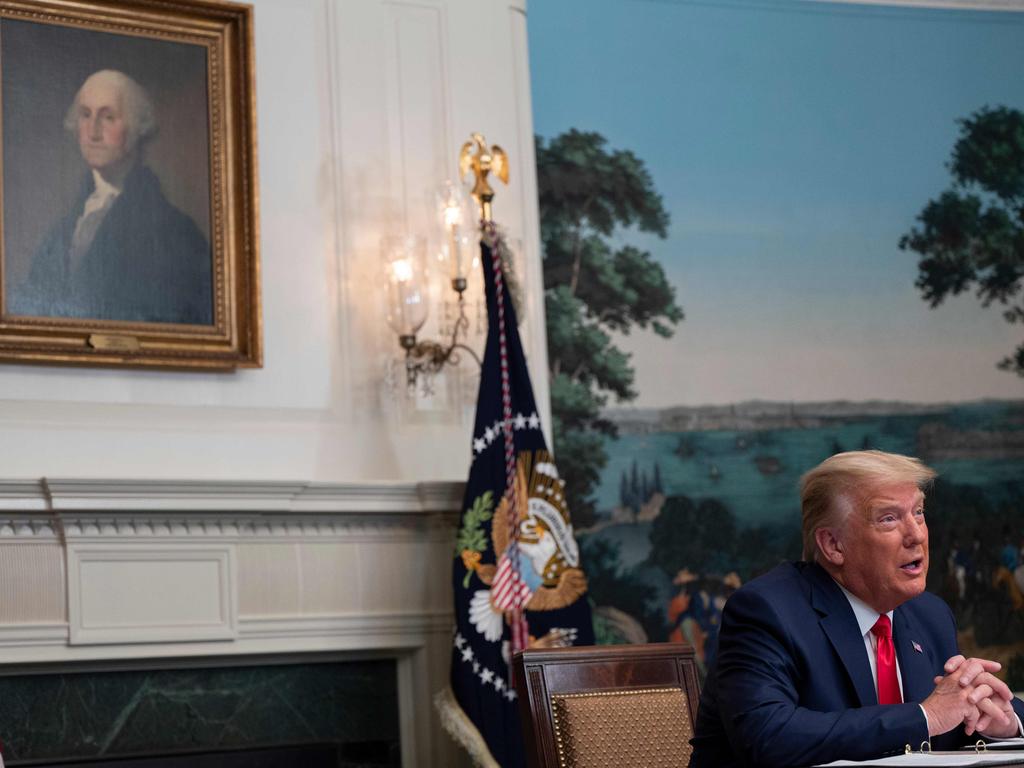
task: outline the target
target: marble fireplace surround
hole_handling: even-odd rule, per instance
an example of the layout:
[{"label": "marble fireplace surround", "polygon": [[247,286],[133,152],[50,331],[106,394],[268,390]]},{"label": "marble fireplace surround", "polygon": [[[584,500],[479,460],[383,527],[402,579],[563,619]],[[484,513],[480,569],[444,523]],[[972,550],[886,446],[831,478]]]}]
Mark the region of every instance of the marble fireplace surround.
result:
[{"label": "marble fireplace surround", "polygon": [[453,622],[449,567],[462,491],[462,483],[319,484],[315,483],[81,480],[48,478],[37,481],[0,481],[0,675],[100,669],[204,666],[219,658],[228,663],[274,660],[392,658],[396,661],[402,765],[445,766],[459,763],[453,745],[441,731],[430,700],[446,684]]}]

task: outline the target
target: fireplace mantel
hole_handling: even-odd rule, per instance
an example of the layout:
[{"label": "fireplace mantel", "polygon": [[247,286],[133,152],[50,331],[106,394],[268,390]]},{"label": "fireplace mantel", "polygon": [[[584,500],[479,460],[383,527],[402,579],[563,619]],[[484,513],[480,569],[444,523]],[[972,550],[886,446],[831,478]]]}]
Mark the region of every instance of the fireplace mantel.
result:
[{"label": "fireplace mantel", "polygon": [[430,696],[446,684],[453,618],[450,579],[451,550],[462,492],[461,483],[367,483],[342,485],[295,482],[148,481],[47,478],[36,481],[0,480],[0,674],[131,663],[179,665],[186,659],[234,659],[329,653],[351,658],[389,656],[397,660],[403,765],[454,765],[451,747],[435,723]]}]

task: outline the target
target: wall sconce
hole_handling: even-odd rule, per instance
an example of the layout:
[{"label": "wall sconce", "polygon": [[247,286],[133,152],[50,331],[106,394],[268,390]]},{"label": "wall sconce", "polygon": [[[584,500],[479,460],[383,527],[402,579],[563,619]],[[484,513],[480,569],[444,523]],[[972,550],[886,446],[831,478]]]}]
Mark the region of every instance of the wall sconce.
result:
[{"label": "wall sconce", "polygon": [[406,386],[413,389],[422,375],[425,393],[431,392],[430,379],[447,364],[459,364],[461,351],[467,352],[480,366],[483,362],[474,350],[460,341],[468,332],[470,325],[466,312],[465,294],[470,270],[476,263],[481,233],[480,222],[491,225],[491,204],[495,193],[486,180],[490,172],[507,185],[509,176],[509,165],[506,153],[498,145],[488,146],[482,134],[474,133],[459,151],[459,178],[466,178],[471,171],[475,181],[471,197],[458,182],[446,181],[434,197],[437,224],[443,234],[442,258],[447,257],[451,287],[457,294],[457,317],[452,325],[450,341],[446,344],[430,340],[417,340],[417,334],[426,321],[428,286],[425,258],[426,247],[423,238],[386,238],[382,241],[388,288],[388,322],[399,337],[400,346],[405,349]]},{"label": "wall sconce", "polygon": [[388,288],[388,323],[399,338],[399,344],[405,352],[406,383],[411,389],[422,376],[425,390],[430,391],[430,378],[440,372],[446,364],[458,365],[464,351],[481,365],[481,360],[473,349],[460,341],[467,333],[470,323],[466,314],[464,293],[468,284],[468,273],[474,258],[474,246],[479,248],[479,236],[473,204],[460,185],[448,181],[436,194],[438,224],[444,234],[443,255],[449,266],[451,287],[458,295],[458,315],[453,324],[450,339],[447,344],[431,340],[417,340],[417,334],[427,320],[429,284],[426,266],[426,243],[423,237],[386,237],[381,241]]}]

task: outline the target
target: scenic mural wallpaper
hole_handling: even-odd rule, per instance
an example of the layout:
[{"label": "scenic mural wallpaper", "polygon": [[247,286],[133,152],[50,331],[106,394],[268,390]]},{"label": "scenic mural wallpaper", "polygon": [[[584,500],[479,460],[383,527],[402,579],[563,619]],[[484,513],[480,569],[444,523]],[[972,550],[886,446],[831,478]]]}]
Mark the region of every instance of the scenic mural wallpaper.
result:
[{"label": "scenic mural wallpaper", "polygon": [[1011,687],[1024,691],[1024,117],[1024,14],[790,0],[560,0],[530,5],[529,27],[556,457],[566,479],[601,642],[689,641],[705,665],[712,657],[721,605],[734,589],[782,560],[799,558],[798,477],[838,450],[873,448],[919,456],[941,473],[927,501],[931,547],[930,588],[951,603],[960,625],[962,647],[1004,662]]}]

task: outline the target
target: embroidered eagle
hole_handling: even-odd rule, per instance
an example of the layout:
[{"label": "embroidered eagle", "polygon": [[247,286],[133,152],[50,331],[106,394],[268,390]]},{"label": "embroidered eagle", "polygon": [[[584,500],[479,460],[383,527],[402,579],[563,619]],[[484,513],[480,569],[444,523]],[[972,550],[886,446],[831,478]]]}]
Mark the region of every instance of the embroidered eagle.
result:
[{"label": "embroidered eagle", "polygon": [[[548,451],[520,452],[517,463],[513,511],[507,495],[500,503],[491,520],[491,542],[498,559],[497,564],[483,564],[463,552],[463,560],[490,589],[477,591],[470,601],[470,619],[487,640],[498,640],[502,632],[503,615],[516,592],[523,597],[526,611],[557,610],[571,605],[587,591],[587,580],[579,564],[579,550],[574,537],[564,493],[564,485]],[[510,518],[514,510],[518,522],[518,540],[510,545],[509,536]],[[512,554],[518,555],[518,578],[511,564]]]}]

